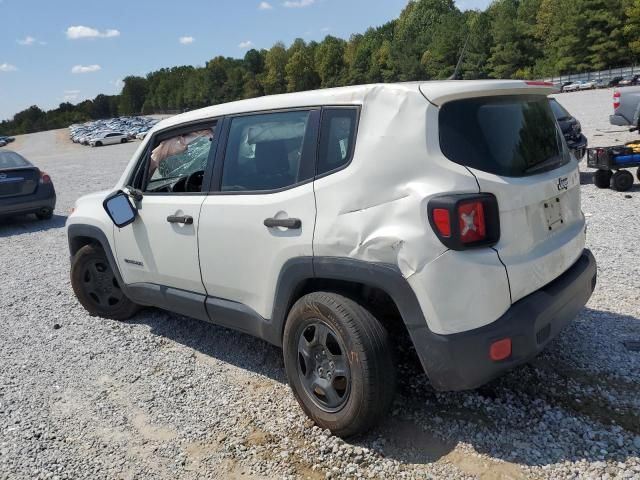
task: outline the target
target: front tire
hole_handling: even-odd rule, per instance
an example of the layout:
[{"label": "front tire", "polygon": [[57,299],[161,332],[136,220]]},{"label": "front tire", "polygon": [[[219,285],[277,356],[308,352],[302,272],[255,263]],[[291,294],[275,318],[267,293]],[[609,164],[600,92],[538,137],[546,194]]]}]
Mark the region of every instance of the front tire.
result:
[{"label": "front tire", "polygon": [[305,412],[318,426],[331,430],[335,435],[346,437],[365,432],[378,423],[390,407],[395,392],[395,366],[393,362],[387,332],[377,319],[364,307],[350,299],[338,294],[326,292],[314,292],[299,299],[289,313],[284,333],[283,348],[285,367],[289,383],[296,398]]},{"label": "front tire", "polygon": [[121,138],[121,142],[122,144],[127,143],[128,140],[125,138],[123,138],[122,140]]},{"label": "front tire", "polygon": [[74,256],[71,263],[71,281],[74,292],[79,301],[91,315],[118,320],[125,320],[131,318],[141,308],[126,297],[119,284],[103,249],[95,245],[84,245]]},{"label": "front tire", "polygon": [[613,174],[610,170],[597,170],[593,175],[594,183],[596,187],[602,189],[609,188],[610,184],[611,178]]}]

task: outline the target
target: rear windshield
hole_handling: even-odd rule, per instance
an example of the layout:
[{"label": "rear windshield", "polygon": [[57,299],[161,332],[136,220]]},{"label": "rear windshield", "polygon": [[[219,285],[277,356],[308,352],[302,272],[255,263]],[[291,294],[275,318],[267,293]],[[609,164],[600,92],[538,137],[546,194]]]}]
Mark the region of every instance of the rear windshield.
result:
[{"label": "rear windshield", "polygon": [[28,161],[18,154],[14,152],[9,151],[0,152],[0,169],[9,168],[29,167],[31,165]]},{"label": "rear windshield", "polygon": [[479,170],[503,176],[517,177],[536,174],[553,169],[570,161],[570,157],[547,98],[543,96],[513,95],[467,99],[449,102],[441,107],[439,117],[440,144],[443,154],[453,162]]}]

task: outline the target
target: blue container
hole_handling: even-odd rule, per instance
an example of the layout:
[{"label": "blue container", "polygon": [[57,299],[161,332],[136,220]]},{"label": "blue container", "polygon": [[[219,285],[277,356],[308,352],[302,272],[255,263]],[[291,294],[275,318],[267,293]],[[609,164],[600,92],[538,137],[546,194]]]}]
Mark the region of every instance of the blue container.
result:
[{"label": "blue container", "polygon": [[634,162],[640,162],[640,154],[633,154],[631,155],[619,155],[614,157],[614,162],[617,164],[622,164]]}]

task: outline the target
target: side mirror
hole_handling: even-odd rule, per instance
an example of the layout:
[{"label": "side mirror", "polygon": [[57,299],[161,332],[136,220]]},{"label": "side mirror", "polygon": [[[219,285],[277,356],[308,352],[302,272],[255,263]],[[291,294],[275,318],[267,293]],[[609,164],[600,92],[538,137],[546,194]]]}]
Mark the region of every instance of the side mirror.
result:
[{"label": "side mirror", "polygon": [[119,228],[125,227],[134,221],[137,215],[137,209],[132,204],[127,194],[121,190],[104,199],[103,206],[114,224]]}]

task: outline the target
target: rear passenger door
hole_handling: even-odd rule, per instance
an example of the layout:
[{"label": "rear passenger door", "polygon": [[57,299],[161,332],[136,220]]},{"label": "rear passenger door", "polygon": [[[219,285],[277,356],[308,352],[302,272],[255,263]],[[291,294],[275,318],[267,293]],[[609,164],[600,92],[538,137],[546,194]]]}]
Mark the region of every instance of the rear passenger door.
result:
[{"label": "rear passenger door", "polygon": [[316,211],[313,183],[320,109],[309,108],[289,111],[283,111],[236,116],[225,119],[212,181],[212,191],[202,205],[198,237],[201,270],[204,285],[209,296],[245,305],[267,319],[271,318],[274,298],[279,275],[284,264],[292,258],[311,257]]}]

